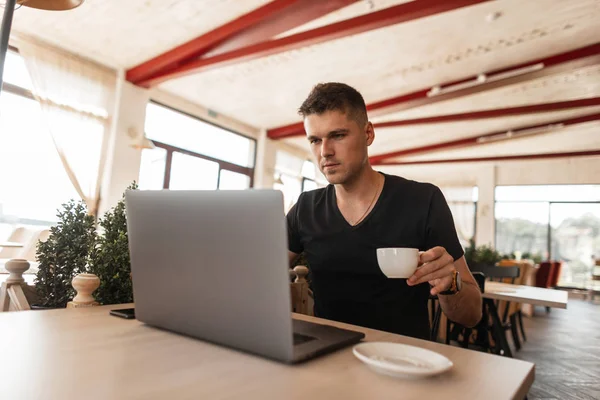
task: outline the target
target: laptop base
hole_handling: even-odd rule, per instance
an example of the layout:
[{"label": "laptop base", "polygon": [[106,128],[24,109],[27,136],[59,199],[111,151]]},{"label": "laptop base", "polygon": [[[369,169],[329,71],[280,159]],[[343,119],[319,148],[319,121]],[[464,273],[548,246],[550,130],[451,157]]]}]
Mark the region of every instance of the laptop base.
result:
[{"label": "laptop base", "polygon": [[293,319],[293,330],[295,338],[294,351],[294,356],[290,363],[297,363],[306,361],[324,354],[332,352],[359,342],[365,337],[364,333],[335,327],[301,320],[297,319]]}]

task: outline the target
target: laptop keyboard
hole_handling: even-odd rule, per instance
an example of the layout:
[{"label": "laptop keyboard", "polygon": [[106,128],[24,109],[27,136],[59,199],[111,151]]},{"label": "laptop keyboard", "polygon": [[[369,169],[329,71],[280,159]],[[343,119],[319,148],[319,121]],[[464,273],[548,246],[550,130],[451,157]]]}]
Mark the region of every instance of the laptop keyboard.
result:
[{"label": "laptop keyboard", "polygon": [[293,335],[294,345],[297,345],[314,340],[315,340],[315,338],[311,336],[301,335],[303,334],[294,333]]}]

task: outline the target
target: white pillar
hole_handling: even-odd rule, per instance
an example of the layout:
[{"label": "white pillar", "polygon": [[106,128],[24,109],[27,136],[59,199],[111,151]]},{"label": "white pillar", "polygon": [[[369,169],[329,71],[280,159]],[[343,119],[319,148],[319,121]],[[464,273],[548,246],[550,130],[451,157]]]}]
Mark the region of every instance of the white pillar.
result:
[{"label": "white pillar", "polygon": [[138,182],[142,150],[131,147],[133,139],[129,134],[134,133],[141,136],[144,132],[146,107],[149,100],[149,94],[148,90],[133,85],[125,80],[122,74],[117,83],[117,92],[113,123],[109,138],[107,149],[107,157],[101,193],[100,216],[116,204],[121,198],[125,189],[134,181]]},{"label": "white pillar", "polygon": [[257,152],[255,170],[255,174],[254,187],[261,189],[273,189],[274,177],[276,158],[276,148],[272,140],[267,137],[267,132],[263,129],[260,133],[257,143]]},{"label": "white pillar", "polygon": [[479,171],[477,181],[479,197],[478,196],[477,212],[476,233],[475,242],[477,246],[484,245],[494,245],[495,239],[495,197],[496,175],[496,167],[493,165],[483,167]]}]

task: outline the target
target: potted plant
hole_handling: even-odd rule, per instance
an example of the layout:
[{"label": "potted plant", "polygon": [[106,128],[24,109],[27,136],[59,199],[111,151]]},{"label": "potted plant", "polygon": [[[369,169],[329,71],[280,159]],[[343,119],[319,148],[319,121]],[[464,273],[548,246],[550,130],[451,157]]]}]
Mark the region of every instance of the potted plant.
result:
[{"label": "potted plant", "polygon": [[[99,222],[101,233],[97,236],[97,241],[92,251],[90,266],[91,272],[98,276],[100,280],[100,285],[93,297],[101,304],[120,304],[133,302],[133,293],[131,277],[131,271],[124,197],[115,206],[103,215]],[[133,190],[139,188],[135,182],[126,189]]]},{"label": "potted plant", "polygon": [[64,308],[75,295],[72,283],[73,278],[78,274],[87,272],[91,251],[96,240],[96,229],[94,216],[88,214],[86,204],[82,201],[69,200],[57,211],[58,223],[50,228],[50,234],[46,242],[38,242],[36,256],[39,266],[34,282],[38,300],[37,304],[32,304],[32,309],[59,308]]},{"label": "potted plant", "polygon": [[533,254],[528,252],[526,252],[522,254],[522,259],[527,260],[532,260],[534,264],[538,264],[541,263],[542,259],[542,256],[538,253]]},{"label": "potted plant", "polygon": [[488,245],[476,246],[472,239],[469,247],[465,249],[465,257],[467,264],[471,270],[478,270],[478,265],[489,265],[493,266],[500,261],[502,257],[499,252],[498,252]]}]

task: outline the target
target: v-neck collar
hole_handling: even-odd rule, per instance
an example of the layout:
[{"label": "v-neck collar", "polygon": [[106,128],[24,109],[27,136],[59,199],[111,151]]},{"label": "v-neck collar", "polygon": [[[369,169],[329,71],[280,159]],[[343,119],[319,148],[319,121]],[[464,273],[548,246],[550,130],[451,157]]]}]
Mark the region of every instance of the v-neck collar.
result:
[{"label": "v-neck collar", "polygon": [[332,185],[333,196],[332,197],[333,204],[332,205],[337,215],[348,229],[357,229],[367,222],[371,217],[377,210],[381,202],[381,200],[386,190],[387,184],[387,176],[383,172],[376,171],[384,177],[383,186],[375,203],[375,204],[367,215],[356,225],[351,225],[346,219],[341,212],[338,206],[337,201],[337,196],[334,185]]}]

